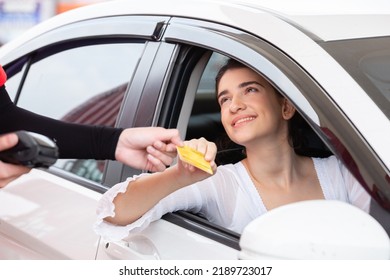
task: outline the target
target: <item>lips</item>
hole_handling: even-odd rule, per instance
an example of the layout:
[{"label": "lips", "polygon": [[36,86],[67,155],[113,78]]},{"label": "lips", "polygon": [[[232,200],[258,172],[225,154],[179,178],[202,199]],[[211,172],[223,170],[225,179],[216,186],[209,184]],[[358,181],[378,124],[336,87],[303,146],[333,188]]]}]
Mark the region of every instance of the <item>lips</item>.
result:
[{"label": "lips", "polygon": [[239,126],[240,125],[254,120],[256,118],[253,116],[243,116],[239,117],[236,117],[232,122],[232,126],[235,127]]}]

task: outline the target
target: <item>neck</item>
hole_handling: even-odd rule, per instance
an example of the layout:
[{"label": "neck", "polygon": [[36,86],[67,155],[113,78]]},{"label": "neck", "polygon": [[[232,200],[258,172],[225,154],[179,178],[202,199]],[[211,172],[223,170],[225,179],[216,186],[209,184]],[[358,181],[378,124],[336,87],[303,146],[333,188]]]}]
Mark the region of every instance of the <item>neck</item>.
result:
[{"label": "neck", "polygon": [[265,147],[247,147],[247,158],[243,162],[256,186],[262,185],[267,186],[278,186],[284,188],[288,188],[293,185],[293,182],[297,175],[302,157],[297,156],[294,151],[287,142],[283,145],[276,145]]}]

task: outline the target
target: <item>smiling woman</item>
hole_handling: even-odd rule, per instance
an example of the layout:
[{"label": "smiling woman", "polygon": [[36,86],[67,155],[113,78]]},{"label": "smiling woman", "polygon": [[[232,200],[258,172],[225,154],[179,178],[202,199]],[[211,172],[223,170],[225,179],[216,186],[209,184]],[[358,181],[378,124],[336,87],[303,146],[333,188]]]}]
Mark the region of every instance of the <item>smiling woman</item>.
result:
[{"label": "smiling woman", "polygon": [[[250,221],[270,210],[286,204],[305,200],[326,199],[346,201],[368,211],[370,203],[370,197],[347,170],[334,156],[324,159],[307,157],[296,154],[289,136],[289,123],[296,113],[294,106],[277,92],[262,76],[235,60],[229,60],[220,70],[216,79],[217,96],[221,109],[221,121],[230,139],[237,144],[245,147],[246,158],[235,164],[219,166],[215,175],[211,175],[180,162],[161,173],[140,175],[118,184],[105,193],[98,207],[98,220],[96,230],[107,239],[124,238],[129,231],[138,232],[166,213],[181,210],[191,211],[199,214],[214,223],[240,233]],[[212,144],[202,139],[187,141],[186,144],[198,150],[213,167],[216,150]]]}]

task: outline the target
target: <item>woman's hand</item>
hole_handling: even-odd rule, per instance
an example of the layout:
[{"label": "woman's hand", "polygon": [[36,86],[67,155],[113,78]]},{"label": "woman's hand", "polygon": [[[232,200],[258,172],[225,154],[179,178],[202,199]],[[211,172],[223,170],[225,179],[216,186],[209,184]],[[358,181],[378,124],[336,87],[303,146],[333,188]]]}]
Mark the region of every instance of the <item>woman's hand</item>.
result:
[{"label": "woman's hand", "polygon": [[[115,217],[106,217],[105,221],[119,225],[126,225],[133,222],[138,219],[155,205],[162,199],[168,195],[179,189],[211,176],[209,173],[183,162],[179,159],[177,164],[168,168],[162,172],[158,172],[145,176],[141,176],[129,183],[125,192],[117,195],[114,200],[115,208]],[[214,161],[217,149],[215,144],[203,138],[183,142],[184,144],[204,154],[205,159],[210,162],[213,172],[216,172],[216,165]],[[178,143],[178,146],[183,146],[183,143]]]},{"label": "woman's hand", "polygon": [[[188,140],[190,141],[184,141],[184,146],[188,146],[193,149],[203,154],[205,160],[209,162],[214,174],[216,172],[217,168],[215,161],[215,157],[217,152],[217,148],[215,143],[208,141],[202,137],[203,138]],[[194,166],[182,161],[179,158],[177,166],[179,177],[184,180],[183,184],[186,185],[200,181],[206,179],[212,175]]]}]

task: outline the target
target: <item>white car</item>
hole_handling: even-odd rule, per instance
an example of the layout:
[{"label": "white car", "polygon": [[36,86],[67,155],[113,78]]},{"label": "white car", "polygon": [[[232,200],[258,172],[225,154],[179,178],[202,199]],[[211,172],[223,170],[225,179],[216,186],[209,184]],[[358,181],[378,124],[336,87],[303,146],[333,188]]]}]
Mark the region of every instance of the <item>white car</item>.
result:
[{"label": "white car", "polygon": [[[308,152],[317,156],[337,155],[373,197],[369,215],[348,204],[328,201],[314,201],[287,205],[266,214],[251,223],[242,235],[217,226],[194,214],[185,212],[167,214],[140,233],[119,242],[106,242],[93,232],[97,202],[108,188],[132,175],[142,172],[113,161],[75,160],[60,160],[48,170],[35,169],[0,190],[0,259],[217,259],[278,258],[282,259],[337,258],[390,258],[390,90],[390,4],[385,1],[374,0],[365,4],[360,1],[307,1],[247,0],[238,1],[125,0],[92,5],[61,14],[37,26],[0,49],[0,61],[8,75],[7,89],[18,106],[54,118],[83,123],[101,124],[122,127],[158,126],[179,128],[183,138],[203,137],[216,141],[222,130],[214,90],[214,75],[227,56],[237,59],[259,72],[295,104],[307,122]],[[239,160],[239,155],[221,150],[220,162]],[[295,226],[287,225],[285,221],[292,221]],[[310,217],[304,213],[317,213]]]}]

